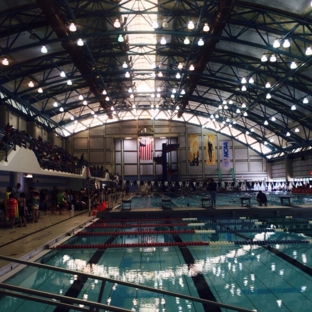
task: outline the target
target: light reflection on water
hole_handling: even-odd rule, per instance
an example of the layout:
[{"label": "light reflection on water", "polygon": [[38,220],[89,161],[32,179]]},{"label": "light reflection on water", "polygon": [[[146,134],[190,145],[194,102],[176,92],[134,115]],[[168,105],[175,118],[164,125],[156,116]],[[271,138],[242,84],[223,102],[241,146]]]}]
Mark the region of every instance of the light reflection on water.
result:
[{"label": "light reflection on water", "polygon": [[[89,263],[92,256],[96,253],[97,249],[68,249],[54,250],[42,259],[43,263],[76,271],[74,276],[55,273],[49,278],[40,278],[40,282],[32,284],[42,290],[46,288],[59,294],[64,294],[79,277],[79,272],[93,274],[95,278],[89,278],[84,285],[78,297],[97,302],[102,282],[98,278],[104,277],[194,296],[199,296],[192,278],[200,276],[204,277],[218,301],[260,311],[294,311],[290,301],[298,301],[310,309],[312,304],[306,293],[312,288],[312,278],[302,273],[290,264],[271,253],[261,246],[253,245],[215,245],[206,246],[193,246],[188,248],[193,257],[194,261],[186,264],[179,247],[167,247],[107,248],[97,263]],[[203,312],[202,305],[189,301],[162,295],[120,285],[118,282],[113,283],[107,282],[101,298],[101,302],[138,311],[190,311]],[[311,267],[312,252],[308,245],[281,245],[272,247]],[[243,233],[252,241],[275,239],[302,239],[308,237],[301,233],[271,232],[255,232]],[[181,241],[238,241],[243,239],[232,233],[180,235]],[[103,243],[107,238],[99,236],[77,236],[68,239],[68,243],[83,244],[89,244],[97,242]],[[147,241],[145,235],[118,235],[113,243],[131,243],[135,241]],[[29,278],[35,279],[34,275],[24,272],[9,281],[18,284],[30,284]],[[172,235],[147,235],[150,242],[164,242],[173,241]],[[9,302],[1,300],[0,304],[7,304],[12,311],[23,311],[12,307]],[[234,220],[219,220],[229,227],[234,228],[229,222]],[[40,308],[41,304],[36,304],[36,311],[41,312]],[[20,298],[15,305],[23,307]],[[239,220],[243,229],[245,221]],[[213,224],[204,222],[206,228]],[[303,307],[302,311],[310,311]]]}]

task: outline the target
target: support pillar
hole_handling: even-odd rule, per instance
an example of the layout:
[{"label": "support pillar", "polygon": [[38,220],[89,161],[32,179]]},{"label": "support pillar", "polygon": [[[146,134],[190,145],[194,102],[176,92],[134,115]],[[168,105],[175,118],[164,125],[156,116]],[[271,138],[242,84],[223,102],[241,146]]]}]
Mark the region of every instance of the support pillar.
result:
[{"label": "support pillar", "polygon": [[293,176],[293,166],[292,159],[291,159],[286,156],[285,159],[285,177],[286,181],[288,181],[292,180]]}]

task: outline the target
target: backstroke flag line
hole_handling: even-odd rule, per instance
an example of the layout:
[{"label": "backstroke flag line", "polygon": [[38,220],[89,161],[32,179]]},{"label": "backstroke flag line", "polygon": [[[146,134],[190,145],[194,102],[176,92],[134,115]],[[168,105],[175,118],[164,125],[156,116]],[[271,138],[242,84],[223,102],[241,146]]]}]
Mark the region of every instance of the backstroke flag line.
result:
[{"label": "backstroke flag line", "polygon": [[152,160],[152,145],[153,141],[152,138],[146,137],[148,138],[140,139],[139,144],[139,159],[142,160]]}]

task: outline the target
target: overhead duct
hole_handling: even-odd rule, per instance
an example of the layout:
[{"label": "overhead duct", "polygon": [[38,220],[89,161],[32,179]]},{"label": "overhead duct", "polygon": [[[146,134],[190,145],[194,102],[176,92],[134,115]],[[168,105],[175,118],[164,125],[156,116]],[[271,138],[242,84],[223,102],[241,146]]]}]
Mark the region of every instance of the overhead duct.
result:
[{"label": "overhead duct", "polygon": [[54,3],[53,0],[35,0],[42,11],[51,27],[55,32],[58,38],[65,39],[63,38],[68,38],[68,40],[62,40],[62,46],[67,52],[73,61],[74,64],[80,72],[84,78],[88,85],[91,91],[98,100],[103,108],[107,110],[108,117],[112,119],[113,117],[108,105],[102,97],[103,97],[102,93],[95,82],[96,73],[90,69],[85,61],[85,57],[81,53],[78,48],[76,42],[69,39],[70,33],[66,24],[65,24]]},{"label": "overhead duct", "polygon": [[222,33],[226,24],[226,22],[230,15],[233,9],[236,0],[221,0],[218,8],[215,15],[214,19],[211,24],[211,37],[206,40],[201,53],[199,57],[196,62],[196,66],[194,71],[194,75],[192,75],[189,84],[185,87],[186,93],[182,99],[180,108],[178,114],[179,119],[182,115],[184,110],[188,103],[188,99],[190,95],[192,95],[197,85],[199,79],[204,70],[206,65],[209,61],[217,43],[218,43],[219,39],[214,39],[219,37]]}]

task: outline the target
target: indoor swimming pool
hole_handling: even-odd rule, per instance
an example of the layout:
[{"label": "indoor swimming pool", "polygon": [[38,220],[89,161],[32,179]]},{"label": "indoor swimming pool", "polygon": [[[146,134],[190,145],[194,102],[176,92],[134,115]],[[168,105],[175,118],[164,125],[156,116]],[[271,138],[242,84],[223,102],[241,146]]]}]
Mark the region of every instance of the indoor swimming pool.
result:
[{"label": "indoor swimming pool", "polygon": [[[32,311],[41,312],[90,311],[89,302],[99,303],[92,311],[140,311],[144,312],[185,311],[256,311],[260,312],[275,311],[312,311],[312,299],[310,295],[312,287],[312,272],[311,268],[312,250],[311,246],[312,222],[308,220],[289,216],[285,218],[257,219],[249,219],[245,217],[220,219],[192,218],[113,219],[109,220],[98,219],[72,236],[51,246],[40,255],[36,261],[37,266],[24,266],[11,276],[2,276],[1,293],[7,286],[7,291],[23,292],[23,289],[34,291],[20,298],[6,294],[1,296],[0,301],[1,311],[19,312]],[[220,303],[221,307],[202,304],[199,299]],[[64,302],[64,307],[57,307],[51,303]],[[68,302],[62,296],[70,297],[72,301]],[[28,300],[32,297],[36,297],[36,301]],[[41,299],[47,297],[50,303]],[[74,308],[65,304],[74,304]]]}]

